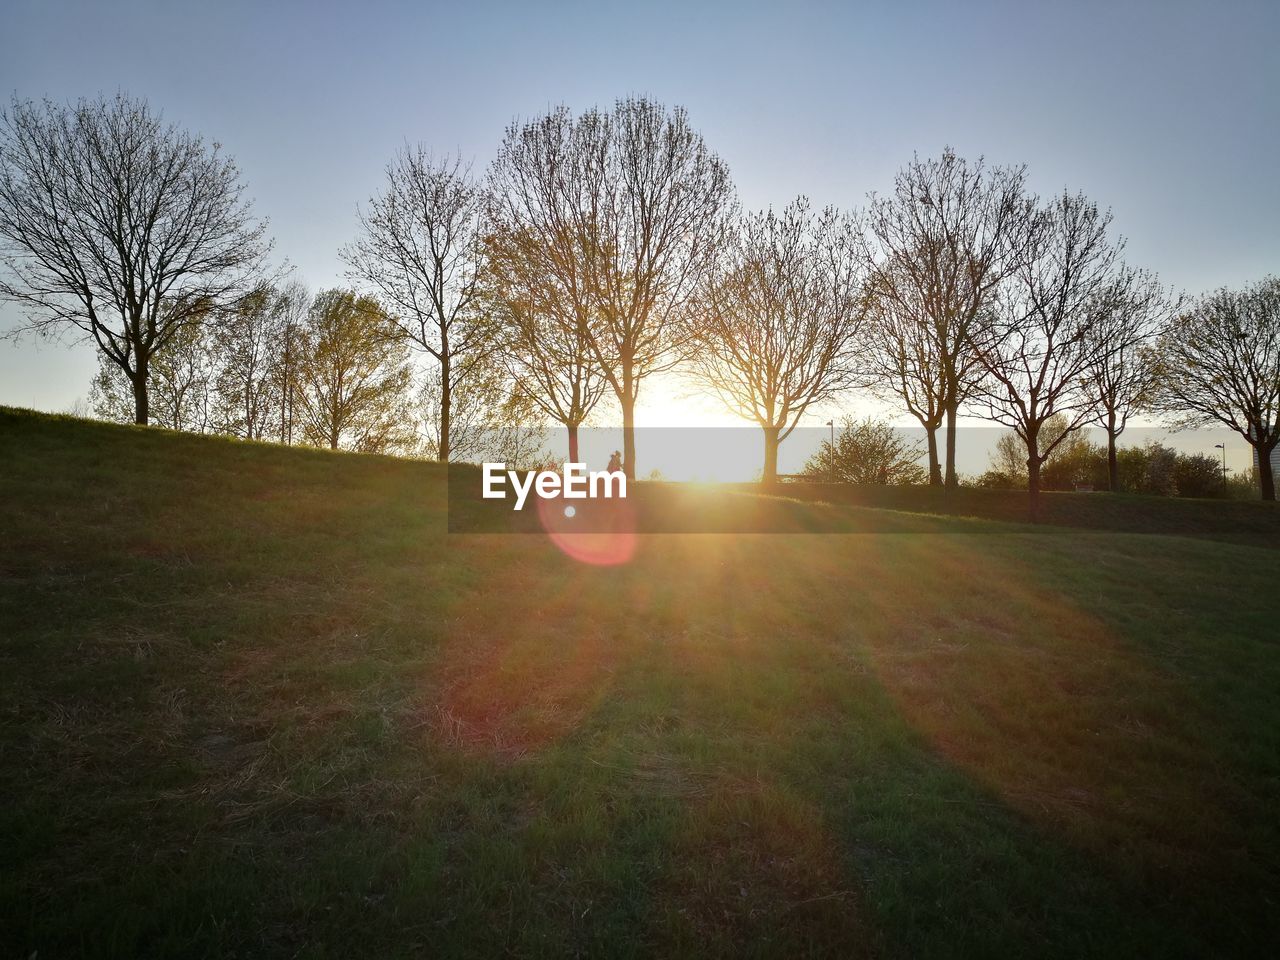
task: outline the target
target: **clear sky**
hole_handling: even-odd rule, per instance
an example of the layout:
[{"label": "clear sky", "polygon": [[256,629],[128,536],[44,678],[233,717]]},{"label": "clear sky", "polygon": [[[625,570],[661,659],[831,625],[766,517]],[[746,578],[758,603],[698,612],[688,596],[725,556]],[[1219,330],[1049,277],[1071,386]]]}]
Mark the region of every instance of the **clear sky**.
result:
[{"label": "clear sky", "polygon": [[[1129,238],[1129,259],[1188,291],[1245,282],[1280,269],[1280,2],[1147,2],[781,3],[350,3],[71,3],[7,0],[0,15],[0,92],[62,100],[122,89],[147,98],[171,119],[222,143],[240,164],[259,213],[270,219],[277,250],[313,289],[341,282],[337,249],[354,235],[357,205],[377,189],[384,164],[406,139],[488,163],[508,123],[562,102],[578,109],[634,92],[685,105],[711,145],[729,163],[745,205],[782,204],[801,191],[820,203],[859,206],[869,191],[887,189],[896,168],[914,152],[936,153],[946,144],[996,163],[1028,163],[1035,190],[1079,189],[1114,210],[1117,229]],[[86,395],[95,362],[89,349],[0,343],[0,402],[60,411]],[[1,306],[0,328],[13,327],[14,308]],[[650,409],[664,415],[668,401],[655,394]]]}]

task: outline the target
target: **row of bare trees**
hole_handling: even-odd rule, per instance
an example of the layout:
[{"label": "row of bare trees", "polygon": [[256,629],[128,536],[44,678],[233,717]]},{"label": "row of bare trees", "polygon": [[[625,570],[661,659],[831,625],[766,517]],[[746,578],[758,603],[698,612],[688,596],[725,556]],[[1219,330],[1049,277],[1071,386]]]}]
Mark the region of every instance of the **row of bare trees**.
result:
[{"label": "row of bare trees", "polygon": [[[200,324],[183,324],[150,358],[149,422],[171,429],[371,452],[415,452],[420,446],[411,392],[413,378],[407,349],[386,313],[373,298],[338,289],[319,292],[313,299],[298,283],[281,287],[261,286]],[[102,354],[90,395],[91,408],[100,418],[122,421],[132,420],[134,404],[132,382],[108,356]]]},{"label": "row of bare trees", "polygon": [[[578,430],[601,402],[615,404],[623,425],[625,470],[636,475],[635,411],[644,383],[678,365],[764,433],[765,482],[776,477],[778,446],[807,414],[859,387],[895,401],[925,429],[930,483],[955,487],[957,418],[973,413],[1011,427],[1025,449],[1033,499],[1040,466],[1071,433],[1096,422],[1108,433],[1114,487],[1117,440],[1136,411],[1159,411],[1188,423],[1221,422],[1242,433],[1259,453],[1264,496],[1274,497],[1268,457],[1280,434],[1280,355],[1276,282],[1187,302],[1123,261],[1124,243],[1112,230],[1111,215],[1079,193],[1040,198],[1028,191],[1026,169],[967,161],[948,149],[936,158],[915,158],[859,213],[814,208],[802,196],[780,210],[741,211],[726,164],[708,147],[683,110],[636,96],[578,114],[562,107],[508,128],[497,157],[482,175],[458,159],[407,146],[388,167],[383,187],[361,211],[359,236],[341,252],[357,289],[308,306],[312,363],[329,349],[334,368],[309,386],[306,438],[336,446],[357,427],[339,427],[348,383],[335,371],[372,349],[396,370],[415,348],[431,370],[427,397],[434,452],[442,461],[465,455],[467,426],[486,405],[563,424],[575,459]],[[229,374],[266,356],[251,317],[280,308],[261,301],[269,245],[245,198],[238,171],[218,148],[161,121],[145,103],[119,96],[67,106],[13,101],[0,129],[0,226],[7,262],[0,293],[28,307],[31,329],[86,333],[130,389],[136,423],[151,419],[151,385],[172,375],[152,368],[156,356],[210,336],[217,345],[222,429],[289,440],[295,400],[286,391],[268,405],[283,426],[268,435],[254,395]],[[343,334],[324,347],[323,322],[340,317]]]},{"label": "row of bare trees", "polygon": [[155,353],[187,327],[198,325],[209,312],[239,298],[262,268],[270,249],[265,224],[253,217],[236,165],[220,148],[163,121],[145,102],[120,95],[70,105],[14,101],[4,114],[0,134],[0,235],[4,242],[5,270],[0,279],[0,294],[25,306],[32,330],[55,335],[70,331],[89,337],[128,380],[132,388],[136,423],[149,422],[150,361]]},{"label": "row of bare trees", "polygon": [[1107,434],[1109,488],[1118,490],[1118,439],[1136,413],[1160,415],[1179,427],[1224,425],[1238,432],[1256,451],[1262,497],[1275,499],[1270,457],[1280,438],[1280,284],[1270,279],[1241,291],[1222,290],[1192,300],[1164,288],[1154,275],[1123,263],[1124,240],[1113,235],[1111,215],[1080,194],[1063,193],[1044,203],[1028,195],[1023,168],[989,169],[945,151],[940,159],[915,160],[900,173],[890,196],[872,199],[867,215],[870,350],[866,350],[872,388],[897,398],[927,432],[931,481],[942,482],[935,433],[947,421],[946,485],[955,486],[955,419],[962,410],[1010,427],[1024,448],[1033,507],[1043,463],[1081,428],[1098,424]]},{"label": "row of bare trees", "polygon": [[669,111],[649,100],[634,98],[621,101],[610,111],[592,110],[576,117],[563,107],[535,120],[512,125],[488,174],[480,178],[456,158],[435,157],[422,148],[406,148],[387,168],[384,189],[366,206],[360,238],[343,252],[352,279],[376,293],[389,307],[407,338],[437,364],[441,460],[452,454],[453,397],[473,380],[490,377],[495,367],[504,370],[531,404],[568,430],[570,460],[577,457],[577,430],[606,394],[615,400],[622,418],[626,469],[635,475],[635,406],[644,382],[680,361],[688,311],[715,254],[734,195],[726,166],[709,150],[682,110]]}]

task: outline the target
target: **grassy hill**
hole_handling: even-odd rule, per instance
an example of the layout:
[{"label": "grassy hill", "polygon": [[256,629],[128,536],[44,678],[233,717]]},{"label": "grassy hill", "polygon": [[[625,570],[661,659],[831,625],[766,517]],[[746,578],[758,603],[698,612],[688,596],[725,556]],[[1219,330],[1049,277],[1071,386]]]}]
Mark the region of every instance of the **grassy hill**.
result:
[{"label": "grassy hill", "polygon": [[[642,535],[629,562],[604,568],[574,562],[541,535],[446,534],[444,472],[438,465],[241,443],[0,410],[0,956],[653,956],[1145,956],[1268,955],[1280,933],[1280,598],[1274,512],[1268,506],[1137,501],[1143,534],[1097,519],[1091,529],[1039,529],[937,515],[927,492],[887,504],[810,504],[734,491],[733,509],[774,512],[779,528],[847,533]],[[1063,508],[1115,514],[1117,499],[1101,498]],[[1223,527],[1207,510],[1253,508]]]}]

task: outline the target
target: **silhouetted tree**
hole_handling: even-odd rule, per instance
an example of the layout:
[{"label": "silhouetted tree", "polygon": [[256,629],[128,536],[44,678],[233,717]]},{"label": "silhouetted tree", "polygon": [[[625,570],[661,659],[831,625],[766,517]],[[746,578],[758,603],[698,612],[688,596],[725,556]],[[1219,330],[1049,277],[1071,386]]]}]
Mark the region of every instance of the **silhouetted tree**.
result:
[{"label": "silhouetted tree", "polygon": [[0,280],[0,294],[27,307],[29,330],[47,335],[70,330],[92,338],[108,361],[119,367],[132,386],[135,423],[149,422],[149,367],[153,356],[184,329],[241,295],[269,250],[262,225],[252,217],[236,165],[214,145],[165,123],[145,102],[121,95],[67,105],[14,100],[0,121],[0,230],[7,268]]},{"label": "silhouetted tree", "polygon": [[306,319],[310,311],[311,298],[306,288],[300,283],[292,283],[280,292],[280,309],[277,318],[277,340],[275,361],[271,369],[276,397],[278,401],[277,412],[279,423],[275,436],[283,443],[289,445],[295,442],[302,398],[301,376],[303,364],[306,358]]},{"label": "silhouetted tree", "polygon": [[1173,320],[1159,344],[1158,406],[1177,417],[1182,427],[1221,423],[1241,435],[1257,453],[1259,486],[1263,500],[1275,500],[1275,484],[1270,457],[1280,439],[1280,280],[1270,277],[1241,291],[1222,289],[1200,298]]},{"label": "silhouetted tree", "polygon": [[[163,428],[198,433],[217,429],[213,407],[215,367],[208,329],[203,323],[186,323],[177,328],[152,355],[149,367],[149,422]],[[118,422],[134,422],[136,409],[132,382],[118,366],[102,352],[98,353],[99,369],[91,387],[90,401],[98,417]]]},{"label": "silhouetted tree", "polygon": [[487,304],[495,316],[498,353],[512,380],[520,385],[519,393],[548,417],[566,428],[568,439],[569,462],[579,462],[579,429],[609,387],[590,342],[589,325],[583,322],[556,276],[542,271],[540,254],[531,247],[537,242],[526,233],[498,230],[490,237],[487,282]]},{"label": "silhouetted tree", "polygon": [[856,220],[829,207],[814,215],[806,198],[800,197],[778,214],[771,210],[739,217],[727,236],[696,311],[688,316],[687,353],[694,372],[731,411],[759,424],[764,433],[763,483],[776,482],[778,449],[812,405],[826,401],[858,382],[856,343],[865,315],[861,277],[860,238]]},{"label": "silhouetted tree", "polygon": [[1095,342],[1093,356],[1084,374],[1084,389],[1090,401],[1094,421],[1104,428],[1107,434],[1108,490],[1120,490],[1117,445],[1131,415],[1149,405],[1156,382],[1157,367],[1152,347],[1180,301],[1162,288],[1155,275],[1126,268],[1117,275],[1109,310],[1100,319],[1092,335]]},{"label": "silhouetted tree", "polygon": [[[1102,349],[1107,349],[1095,335],[1114,302],[1122,243],[1110,241],[1107,234],[1112,217],[1081,195],[1062,194],[1027,226],[1029,236],[1021,262],[1002,284],[979,328],[973,328],[974,354],[984,376],[974,388],[974,400],[990,419],[1012,428],[1026,447],[1031,516],[1037,513],[1041,466],[1053,450],[1092,416],[1092,408],[1081,382]],[[1055,413],[1064,416],[1067,426],[1055,436],[1047,436],[1042,428]]]},{"label": "silhouetted tree", "polygon": [[503,233],[526,235],[542,269],[558,286],[577,320],[587,332],[592,354],[618,399],[623,420],[624,468],[629,476],[635,476],[634,410],[641,383],[654,374],[669,368],[680,356],[677,323],[710,262],[723,215],[732,201],[732,187],[726,166],[706,145],[681,107],[670,111],[646,98],[626,98],[607,113],[594,108],[575,118],[563,106],[534,121],[510,127],[491,173],[494,217]]},{"label": "silhouetted tree", "polygon": [[288,399],[283,388],[292,379],[282,374],[281,365],[289,360],[295,346],[289,325],[299,317],[299,307],[305,310],[309,298],[299,285],[279,288],[263,283],[219,318],[211,327],[212,346],[216,368],[214,405],[217,428],[220,432],[251,440],[277,436],[283,439],[281,412]]},{"label": "silhouetted tree", "polygon": [[867,296],[868,318],[863,365],[868,375],[867,386],[881,397],[899,399],[925,431],[929,484],[940,486],[944,483],[936,438],[946,412],[944,404],[942,360],[924,304],[905,276],[892,283],[886,280],[886,271],[903,269],[886,265],[873,269]]},{"label": "silhouetted tree", "polygon": [[[497,355],[478,361],[466,379],[453,393],[450,426],[450,448],[452,460],[458,462],[504,461],[513,464],[502,455],[513,448],[523,452],[522,438],[540,426],[537,422],[539,409],[517,381],[513,380]],[[435,458],[440,440],[439,404],[440,374],[438,367],[428,370],[418,386],[423,411],[422,422],[426,454]]]},{"label": "silhouetted tree", "polygon": [[[978,373],[970,343],[972,329],[999,285],[1021,262],[1027,222],[1032,216],[1033,201],[1025,195],[1025,168],[986,168],[982,158],[971,164],[946,147],[939,159],[915,159],[896,175],[893,192],[883,197],[874,197],[868,209],[869,255],[874,265],[869,286],[879,300],[878,315],[895,317],[896,337],[904,337],[902,348],[917,367],[910,375],[914,409],[927,412],[922,424],[929,430],[931,409],[941,408],[946,420],[946,486],[958,485],[955,461],[956,419]],[[921,371],[937,376],[930,401],[920,402]]]},{"label": "silhouetted tree", "polygon": [[420,146],[403,150],[387,168],[384,192],[372,198],[361,218],[362,236],[343,252],[351,278],[373,290],[383,302],[396,329],[410,343],[429,354],[439,365],[438,391],[433,395],[440,408],[433,418],[439,425],[438,456],[443,462],[451,459],[451,398],[473,366],[488,350],[489,332],[477,302],[482,261],[482,220],[486,202],[467,165],[457,158],[435,158]]},{"label": "silhouetted tree", "polygon": [[416,442],[412,416],[407,406],[412,377],[407,348],[401,339],[390,337],[392,323],[374,299],[344,290],[329,290],[318,294],[309,311],[304,339],[304,359],[300,367],[301,404],[299,410],[304,437],[315,445],[369,452],[395,452],[412,448]]}]

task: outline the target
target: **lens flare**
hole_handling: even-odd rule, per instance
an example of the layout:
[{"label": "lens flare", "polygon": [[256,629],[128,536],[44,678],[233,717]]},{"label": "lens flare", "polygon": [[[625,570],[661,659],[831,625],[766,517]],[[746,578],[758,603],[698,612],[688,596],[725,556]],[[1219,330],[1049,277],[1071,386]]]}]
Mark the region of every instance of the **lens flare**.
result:
[{"label": "lens flare", "polygon": [[627,499],[607,499],[587,500],[578,505],[565,505],[561,498],[539,498],[535,500],[540,523],[553,544],[567,556],[581,563],[597,566],[614,566],[626,563],[634,556],[638,541],[635,506]]}]

